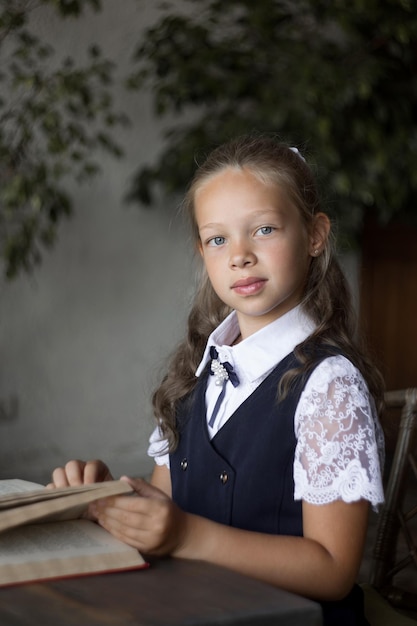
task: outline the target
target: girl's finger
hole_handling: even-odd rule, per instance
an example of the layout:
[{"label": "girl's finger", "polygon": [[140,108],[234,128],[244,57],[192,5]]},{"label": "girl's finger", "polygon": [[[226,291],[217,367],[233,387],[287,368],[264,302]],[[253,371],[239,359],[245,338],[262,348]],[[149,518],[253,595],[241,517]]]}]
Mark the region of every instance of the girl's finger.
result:
[{"label": "girl's finger", "polygon": [[114,479],[113,478],[106,464],[99,460],[95,460],[86,462],[83,469],[83,484],[90,484],[96,482],[102,482]]}]

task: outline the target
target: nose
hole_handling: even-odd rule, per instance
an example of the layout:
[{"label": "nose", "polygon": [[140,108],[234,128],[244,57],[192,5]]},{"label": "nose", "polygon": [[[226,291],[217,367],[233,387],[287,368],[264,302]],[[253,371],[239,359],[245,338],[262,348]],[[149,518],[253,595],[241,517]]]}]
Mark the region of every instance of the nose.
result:
[{"label": "nose", "polygon": [[244,267],[254,265],[256,262],[256,255],[248,244],[247,242],[237,242],[233,244],[230,256],[230,267],[240,269]]}]

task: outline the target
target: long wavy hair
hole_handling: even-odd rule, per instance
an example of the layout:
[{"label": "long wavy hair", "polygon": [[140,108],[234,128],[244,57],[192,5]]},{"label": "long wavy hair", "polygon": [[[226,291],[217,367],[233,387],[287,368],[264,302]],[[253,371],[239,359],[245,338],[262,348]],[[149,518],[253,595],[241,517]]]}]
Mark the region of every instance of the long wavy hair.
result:
[{"label": "long wavy hair", "polygon": [[[383,400],[383,378],[367,354],[363,342],[358,333],[357,321],[348,284],[335,255],[333,234],[330,234],[320,255],[311,259],[303,297],[301,305],[304,311],[316,323],[316,331],[294,349],[300,366],[286,373],[279,382],[278,397],[285,397],[298,375],[308,372],[314,366],[314,355],[323,347],[330,353],[343,353],[361,372],[375,401],[377,408],[381,411]],[[197,170],[185,196],[182,207],[191,227],[192,236],[197,246],[199,241],[199,233],[195,215],[195,197],[197,190],[226,168],[247,169],[262,182],[276,185],[283,190],[299,212],[307,232],[311,232],[315,214],[322,210],[315,177],[304,159],[293,149],[271,136],[250,136],[238,137],[214,149]],[[178,441],[176,414],[179,401],[193,390],[197,382],[195,372],[201,360],[209,335],[232,310],[219,299],[213,288],[203,267],[189,315],[186,335],[170,359],[165,376],[153,396],[154,413],[163,435],[167,439],[170,451],[174,450]]]}]

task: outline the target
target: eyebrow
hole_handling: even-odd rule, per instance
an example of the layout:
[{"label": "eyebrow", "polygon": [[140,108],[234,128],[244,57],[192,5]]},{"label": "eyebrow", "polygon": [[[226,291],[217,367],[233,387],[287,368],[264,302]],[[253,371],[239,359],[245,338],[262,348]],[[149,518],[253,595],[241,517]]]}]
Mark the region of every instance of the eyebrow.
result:
[{"label": "eyebrow", "polygon": [[[276,218],[283,217],[285,214],[285,210],[280,208],[269,209],[265,209],[261,211],[253,212],[252,217],[254,221],[261,220],[261,221],[270,219],[271,214]],[[198,227],[199,231],[207,229],[216,229],[221,228],[225,225],[221,222],[211,222]]]},{"label": "eyebrow", "polygon": [[207,229],[217,229],[222,227],[224,225],[220,223],[209,223],[199,227],[199,231],[201,231]]}]

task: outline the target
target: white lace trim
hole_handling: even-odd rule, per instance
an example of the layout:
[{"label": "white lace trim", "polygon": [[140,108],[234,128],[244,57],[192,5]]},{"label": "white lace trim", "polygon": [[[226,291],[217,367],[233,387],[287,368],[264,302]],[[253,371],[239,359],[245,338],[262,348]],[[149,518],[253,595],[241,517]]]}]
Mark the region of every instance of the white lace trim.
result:
[{"label": "white lace trim", "polygon": [[294,462],[295,499],[302,499],[311,504],[326,504],[340,499],[349,502],[366,499],[375,507],[384,500],[381,472],[384,459],[384,437],[367,386],[360,372],[345,357],[337,356],[328,358],[319,365],[312,374],[300,398],[295,417],[295,433],[298,440]]}]

